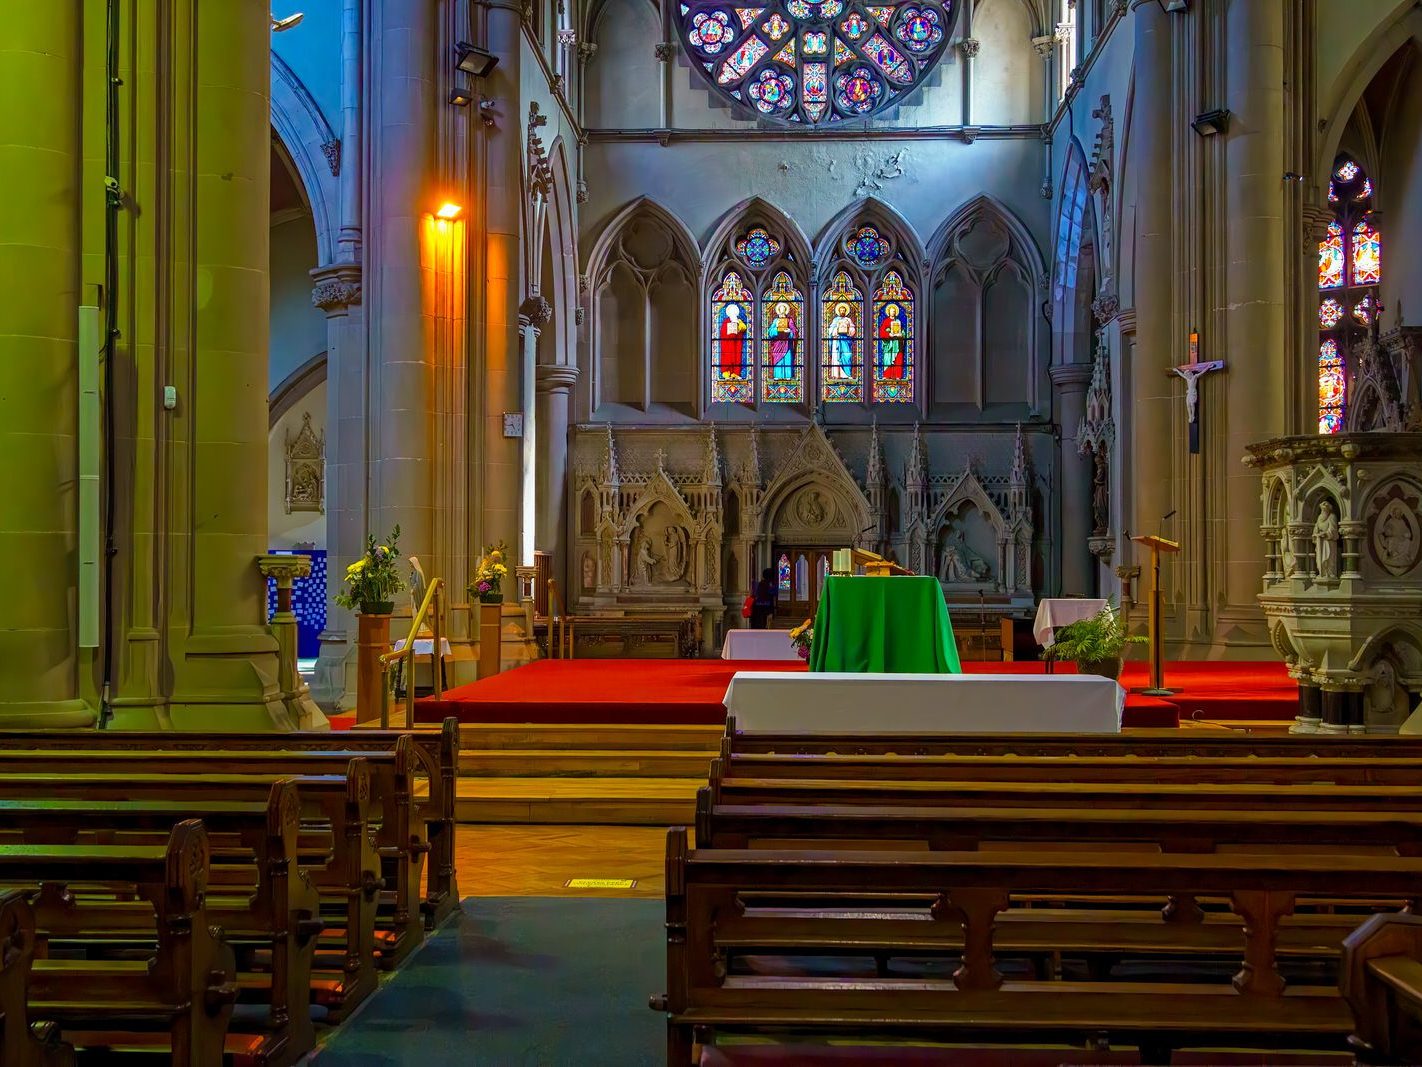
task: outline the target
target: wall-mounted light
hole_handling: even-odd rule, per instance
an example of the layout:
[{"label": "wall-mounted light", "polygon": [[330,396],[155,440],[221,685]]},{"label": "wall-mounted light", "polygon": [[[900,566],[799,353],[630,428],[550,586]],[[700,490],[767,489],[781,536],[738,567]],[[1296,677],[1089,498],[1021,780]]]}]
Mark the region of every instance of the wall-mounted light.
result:
[{"label": "wall-mounted light", "polygon": [[292,28],[301,22],[304,17],[304,13],[299,12],[280,19],[273,16],[270,17],[270,29],[272,33],[282,32]]},{"label": "wall-mounted light", "polygon": [[463,107],[469,106],[474,101],[474,96],[471,90],[456,87],[450,90],[448,97],[448,102],[454,106]]},{"label": "wall-mounted light", "polygon": [[491,52],[467,42],[459,42],[455,45],[456,59],[455,68],[477,78],[485,78],[498,66],[499,58]]},{"label": "wall-mounted light", "polygon": [[458,218],[462,213],[463,209],[461,205],[451,202],[444,202],[435,212],[435,217],[440,219],[451,220]]},{"label": "wall-mounted light", "polygon": [[1227,133],[1232,113],[1226,109],[1216,109],[1197,116],[1192,122],[1191,126],[1197,134],[1204,137]]}]

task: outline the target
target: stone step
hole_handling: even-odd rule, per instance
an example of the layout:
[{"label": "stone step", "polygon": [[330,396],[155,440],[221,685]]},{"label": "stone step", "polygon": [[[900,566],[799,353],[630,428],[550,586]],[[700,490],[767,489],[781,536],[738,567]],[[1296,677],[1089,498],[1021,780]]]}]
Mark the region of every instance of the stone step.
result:
[{"label": "stone step", "polygon": [[460,776],[525,777],[557,776],[578,777],[638,777],[669,778],[682,777],[706,779],[714,753],[706,750],[568,749],[507,749],[462,749],[460,756]]},{"label": "stone step", "polygon": [[713,753],[717,752],[724,729],[718,726],[685,725],[555,724],[491,724],[462,724],[460,728],[461,749],[477,751],[502,749],[567,751],[575,749],[657,751],[680,750]]},{"label": "stone step", "polygon": [[456,818],[464,823],[523,823],[550,824],[689,825],[694,819],[695,793],[702,780],[684,778],[511,778],[473,777],[460,779],[457,785]]}]

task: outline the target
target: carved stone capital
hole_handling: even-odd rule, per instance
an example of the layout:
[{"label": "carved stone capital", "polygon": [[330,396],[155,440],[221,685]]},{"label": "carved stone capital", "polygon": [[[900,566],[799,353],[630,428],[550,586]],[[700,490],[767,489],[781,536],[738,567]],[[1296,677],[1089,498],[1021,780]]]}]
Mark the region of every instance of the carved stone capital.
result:
[{"label": "carved stone capital", "polygon": [[361,303],[361,270],[359,264],[345,263],[324,267],[318,267],[310,273],[314,283],[312,294],[312,304],[329,314],[344,314],[350,307]]},{"label": "carved stone capital", "polygon": [[655,45],[655,56],[659,62],[670,62],[676,56],[676,45],[672,42],[661,42]]},{"label": "carved stone capital", "polygon": [[580,204],[587,203],[589,199],[589,190],[588,185],[585,179],[579,178],[576,182],[576,202]]},{"label": "carved stone capital", "polygon": [[535,369],[537,391],[543,393],[566,392],[575,384],[579,376],[579,370],[576,366],[563,364],[539,364]]},{"label": "carved stone capital", "polygon": [[525,322],[537,329],[542,329],[552,320],[553,310],[550,304],[541,295],[535,294],[526,298],[520,305],[518,310],[520,321]]},{"label": "carved stone capital", "polygon": [[965,126],[960,129],[959,134],[962,141],[966,144],[973,144],[981,132],[979,127],[975,126]]},{"label": "carved stone capital", "polygon": [[341,155],[342,141],[337,138],[322,143],[321,148],[327,162],[330,173],[334,176],[339,176],[341,164]]},{"label": "carved stone capital", "polygon": [[1115,319],[1120,314],[1120,306],[1119,299],[1116,294],[1109,292],[1104,292],[1092,303],[1092,310],[1099,324],[1106,324]]},{"label": "carved stone capital", "polygon": [[256,564],[263,577],[277,581],[278,585],[289,585],[292,581],[308,577],[311,572],[311,557],[306,555],[270,554],[256,557]]},{"label": "carved stone capital", "polygon": [[1048,60],[1054,53],[1058,42],[1055,34],[1048,34],[1031,38],[1031,44],[1041,59]]},{"label": "carved stone capital", "polygon": [[589,63],[597,53],[598,45],[593,42],[584,41],[577,44],[577,56],[579,61],[584,64]]},{"label": "carved stone capital", "polygon": [[957,42],[957,47],[964,58],[975,58],[979,55],[981,44],[980,40],[972,37],[964,37]]}]

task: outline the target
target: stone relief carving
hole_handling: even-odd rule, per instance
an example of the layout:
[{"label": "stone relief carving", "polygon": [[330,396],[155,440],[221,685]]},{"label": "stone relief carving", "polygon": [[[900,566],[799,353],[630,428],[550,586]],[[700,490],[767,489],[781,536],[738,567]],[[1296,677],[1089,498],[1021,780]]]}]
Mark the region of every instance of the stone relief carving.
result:
[{"label": "stone relief carving", "polygon": [[824,526],[828,518],[822,493],[818,488],[810,488],[801,493],[797,500],[795,507],[795,514],[804,525],[811,528],[818,528]]},{"label": "stone relief carving", "polygon": [[337,138],[322,143],[321,148],[332,176],[339,176],[341,165],[341,155],[342,141]]},{"label": "stone relief carving", "polygon": [[1312,531],[1314,550],[1315,573],[1320,581],[1336,581],[1339,576],[1338,542],[1339,528],[1336,510],[1331,500],[1326,499],[1320,502],[1318,516]]},{"label": "stone relief carving", "polygon": [[960,529],[951,528],[943,550],[939,574],[940,580],[948,584],[979,583],[987,581],[992,577],[992,569],[987,559],[966,544],[964,532]]},{"label": "stone relief carving", "polygon": [[285,442],[285,510],[287,514],[306,512],[324,513],[324,432],[317,434],[312,425],[310,412],[303,412],[301,429],[293,435],[288,429]]},{"label": "stone relief carving", "polygon": [[1386,571],[1395,576],[1401,576],[1416,567],[1422,550],[1422,525],[1417,517],[1417,497],[1409,498],[1400,485],[1393,487],[1384,495],[1381,506],[1372,519],[1369,543],[1372,556]]}]

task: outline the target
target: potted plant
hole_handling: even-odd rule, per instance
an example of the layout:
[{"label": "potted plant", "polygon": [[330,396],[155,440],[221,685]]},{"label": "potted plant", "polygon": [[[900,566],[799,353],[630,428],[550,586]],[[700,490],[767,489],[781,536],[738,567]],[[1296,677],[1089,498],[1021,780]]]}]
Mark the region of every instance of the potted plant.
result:
[{"label": "potted plant", "polygon": [[349,610],[357,610],[363,615],[389,615],[393,610],[395,595],[405,586],[398,569],[399,560],[398,543],[400,529],[397,524],[386,543],[377,544],[373,535],[368,536],[365,554],[346,568],[345,580],[346,587],[334,597],[336,603]]},{"label": "potted plant", "polygon": [[1146,643],[1146,637],[1130,635],[1125,620],[1109,603],[1094,616],[1064,626],[1056,632],[1054,644],[1043,652],[1043,658],[1074,661],[1080,673],[1100,675],[1114,680],[1118,678],[1122,669],[1124,654],[1128,644]]},{"label": "potted plant", "polygon": [[483,557],[479,561],[474,578],[467,588],[468,595],[483,604],[497,604],[503,601],[502,582],[509,572],[505,559],[507,551],[505,543],[501,541],[485,548]]},{"label": "potted plant", "polygon": [[803,623],[791,630],[789,636],[793,646],[802,660],[809,661],[814,635],[813,619],[806,619]]}]

